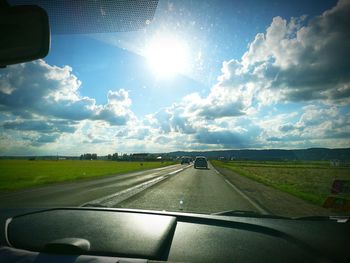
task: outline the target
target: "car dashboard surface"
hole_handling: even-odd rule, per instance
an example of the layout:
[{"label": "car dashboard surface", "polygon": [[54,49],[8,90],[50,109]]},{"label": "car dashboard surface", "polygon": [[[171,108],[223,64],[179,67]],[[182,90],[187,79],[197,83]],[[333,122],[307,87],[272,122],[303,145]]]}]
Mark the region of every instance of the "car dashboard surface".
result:
[{"label": "car dashboard surface", "polygon": [[280,218],[208,215],[149,211],[125,209],[89,208],[56,208],[47,210],[18,210],[4,209],[0,210],[1,229],[0,244],[0,262],[89,262],[93,261],[98,262],[129,262],[175,261],[185,262],[319,262],[350,262],[350,251],[348,247],[350,239],[350,225],[346,219],[339,220],[307,218],[303,219],[288,219]]}]

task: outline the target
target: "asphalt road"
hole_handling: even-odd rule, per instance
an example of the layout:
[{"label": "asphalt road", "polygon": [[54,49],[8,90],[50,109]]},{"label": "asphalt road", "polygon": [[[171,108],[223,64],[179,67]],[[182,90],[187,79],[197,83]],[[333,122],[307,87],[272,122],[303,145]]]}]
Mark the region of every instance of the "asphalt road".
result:
[{"label": "asphalt road", "polygon": [[200,213],[214,213],[222,211],[237,210],[253,211],[265,214],[273,214],[294,217],[316,215],[329,215],[330,211],[321,207],[313,205],[289,194],[267,186],[225,169],[220,169],[220,173],[209,163],[209,169],[194,169],[192,165],[182,165],[178,164],[166,167],[120,175],[114,175],[92,180],[84,180],[55,184],[47,186],[12,192],[0,192],[0,208],[43,208],[78,206],[88,205],[153,210],[161,210]]},{"label": "asphalt road", "polygon": [[230,210],[245,210],[261,212],[241,191],[231,184],[209,164],[209,169],[194,169],[192,165],[188,166],[184,165],[174,165],[168,167],[155,169],[146,171],[106,177],[98,179],[63,183],[37,188],[7,193],[0,193],[0,207],[12,208],[23,207],[31,207],[35,208],[46,207],[79,206],[86,204],[102,205],[110,207],[120,207],[140,209],[149,209],[203,213],[211,213]]},{"label": "asphalt road", "polygon": [[79,181],[54,184],[47,186],[24,190],[7,193],[0,193],[0,207],[6,208],[29,207],[35,208],[46,207],[78,206],[112,194],[117,193],[153,179],[180,169],[182,165],[173,165],[171,166],[121,175],[110,176],[92,180],[79,180]]},{"label": "asphalt road", "polygon": [[231,184],[210,165],[208,169],[194,169],[192,166],[152,187],[114,206],[127,208],[159,210],[178,211],[201,213],[212,213],[231,210],[245,210],[261,212],[255,204],[245,196]]}]

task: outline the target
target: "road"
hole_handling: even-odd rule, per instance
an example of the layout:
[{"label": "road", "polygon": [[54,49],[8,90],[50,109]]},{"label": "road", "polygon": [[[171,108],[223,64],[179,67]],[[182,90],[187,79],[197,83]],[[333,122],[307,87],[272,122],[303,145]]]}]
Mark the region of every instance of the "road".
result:
[{"label": "road", "polygon": [[112,207],[123,207],[141,209],[149,209],[205,213],[211,213],[229,210],[247,210],[261,212],[257,206],[246,196],[242,192],[229,182],[210,165],[208,169],[194,169],[192,165],[188,166],[182,165],[174,165],[168,167],[133,173],[122,175],[110,176],[98,179],[57,184],[38,188],[19,191],[8,193],[0,193],[0,207],[48,207],[71,206],[80,206],[88,204],[101,205]]},{"label": "road", "polygon": [[176,211],[181,211],[201,213],[213,213],[221,211],[236,210],[246,210],[259,212],[256,207],[236,190],[226,181],[222,175],[218,174],[210,164],[208,169],[194,169],[193,166],[147,190],[140,193],[114,206],[127,208]]},{"label": "road", "polygon": [[5,207],[9,208],[18,207],[48,207],[71,206],[80,206],[85,203],[119,192],[137,185],[182,168],[181,165],[172,165],[174,166],[163,167],[145,171],[136,172],[120,175],[111,176],[90,180],[81,180],[73,182],[60,183],[47,186],[24,190],[7,193],[0,193],[0,207]]}]

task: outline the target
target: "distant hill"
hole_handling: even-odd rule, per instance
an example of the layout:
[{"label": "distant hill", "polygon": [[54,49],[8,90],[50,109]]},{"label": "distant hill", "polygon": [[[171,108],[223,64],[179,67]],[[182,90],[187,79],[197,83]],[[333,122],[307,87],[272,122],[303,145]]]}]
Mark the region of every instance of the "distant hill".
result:
[{"label": "distant hill", "polygon": [[182,155],[191,156],[204,156],[210,159],[217,159],[221,157],[226,159],[247,160],[287,160],[291,161],[296,160],[315,161],[320,160],[332,160],[336,159],[350,161],[350,148],[335,149],[321,148],[311,148],[309,149],[305,149],[287,150],[277,149],[255,150],[231,150],[209,151],[181,151],[171,152],[167,155],[174,156],[184,156]]},{"label": "distant hill", "polygon": [[[182,156],[204,156],[210,159],[214,159],[223,158],[227,160],[235,159],[236,160],[246,160],[269,161],[279,161],[283,160],[292,161],[307,161],[338,160],[350,162],[350,148],[333,149],[323,148],[312,148],[308,149],[301,149],[291,150],[275,149],[253,150],[244,149],[242,150],[226,150],[204,151],[178,151],[166,153],[153,153],[154,156],[162,156],[164,160]],[[54,155],[50,156],[0,156],[0,159],[17,159],[40,160],[79,160],[81,156],[61,156]],[[107,160],[108,156],[98,156],[98,160]]]}]

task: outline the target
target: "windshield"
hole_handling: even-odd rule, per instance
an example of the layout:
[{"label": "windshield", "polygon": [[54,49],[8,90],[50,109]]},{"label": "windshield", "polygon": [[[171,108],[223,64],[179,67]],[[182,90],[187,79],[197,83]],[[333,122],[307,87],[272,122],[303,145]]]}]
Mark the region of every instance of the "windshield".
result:
[{"label": "windshield", "polygon": [[[51,47],[48,56],[40,60],[0,68],[0,207],[104,206],[122,208],[176,211],[208,214],[239,210],[291,217],[340,215],[349,214],[350,208],[350,29],[350,0],[330,1],[165,1],[159,0],[152,20],[146,19],[141,30],[120,32],[99,32],[71,34],[64,12],[54,16],[49,12],[52,25]],[[103,16],[109,11],[102,8],[98,12]],[[56,24],[62,25],[60,33]]]}]

